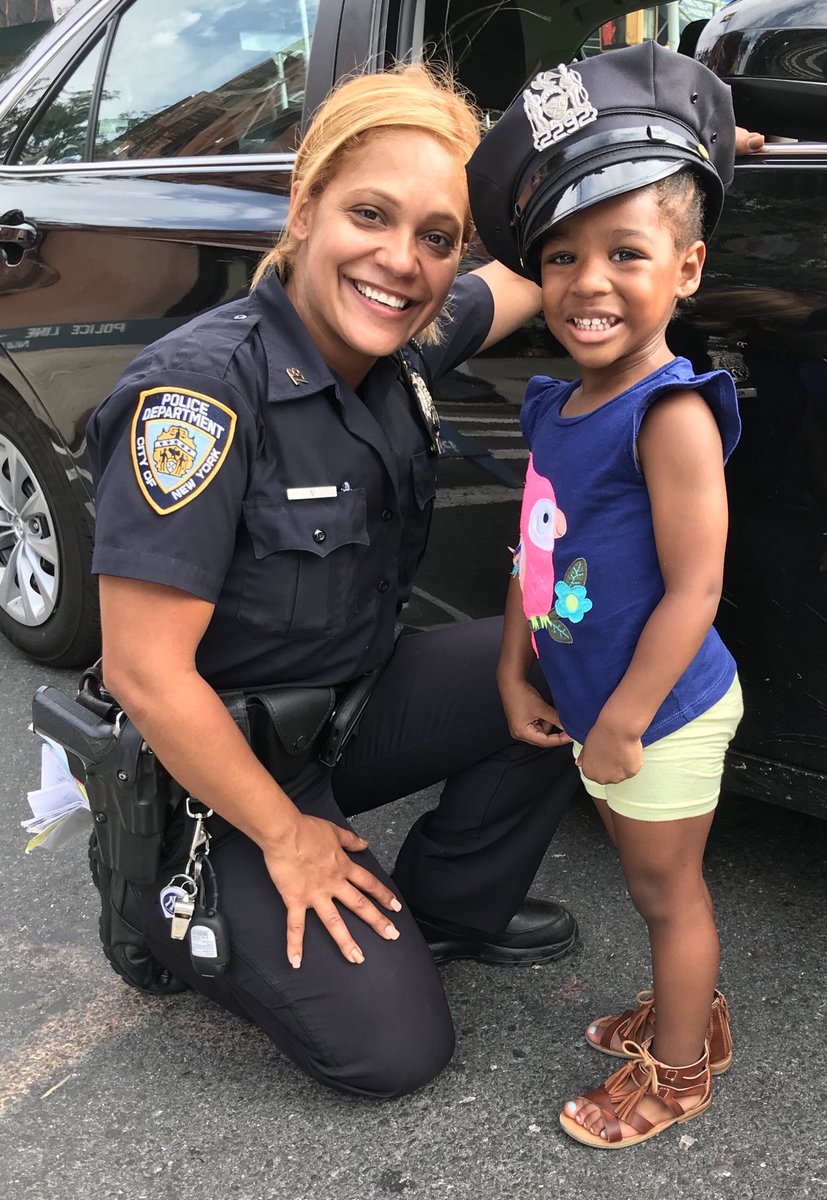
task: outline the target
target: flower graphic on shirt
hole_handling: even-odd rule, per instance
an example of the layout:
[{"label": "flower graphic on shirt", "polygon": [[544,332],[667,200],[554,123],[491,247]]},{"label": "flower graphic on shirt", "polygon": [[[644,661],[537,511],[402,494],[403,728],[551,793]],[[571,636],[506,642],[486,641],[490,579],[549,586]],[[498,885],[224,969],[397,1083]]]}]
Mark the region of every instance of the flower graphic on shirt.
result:
[{"label": "flower graphic on shirt", "polygon": [[555,585],[554,589],[556,597],[554,609],[558,616],[574,623],[579,623],[585,614],[593,608],[592,600],[588,597],[586,587],[579,584],[571,585],[564,580],[560,580]]},{"label": "flower graphic on shirt", "polygon": [[574,639],[568,623],[579,624],[586,613],[592,609],[593,603],[587,594],[586,583],[588,568],[585,558],[579,557],[573,561],[565,572],[563,578],[555,583],[554,590],[556,598],[544,626],[551,639],[560,644],[573,644]]}]

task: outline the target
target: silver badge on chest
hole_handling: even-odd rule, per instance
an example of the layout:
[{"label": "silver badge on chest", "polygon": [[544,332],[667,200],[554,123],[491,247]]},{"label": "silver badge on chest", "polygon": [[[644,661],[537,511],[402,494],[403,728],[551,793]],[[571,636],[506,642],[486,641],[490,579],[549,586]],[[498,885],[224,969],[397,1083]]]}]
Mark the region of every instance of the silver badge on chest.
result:
[{"label": "silver badge on chest", "polygon": [[432,396],[425,380],[409,361],[404,351],[401,357],[406,380],[416,400],[420,412],[431,439],[431,449],[435,454],[439,454],[443,451],[440,436],[440,419]]},{"label": "silver badge on chest", "polygon": [[533,143],[536,150],[540,151],[562,140],[597,118],[598,112],[591,102],[587,91],[578,72],[561,63],[556,69],[544,71],[537,75],[523,92],[524,111],[533,131]]}]

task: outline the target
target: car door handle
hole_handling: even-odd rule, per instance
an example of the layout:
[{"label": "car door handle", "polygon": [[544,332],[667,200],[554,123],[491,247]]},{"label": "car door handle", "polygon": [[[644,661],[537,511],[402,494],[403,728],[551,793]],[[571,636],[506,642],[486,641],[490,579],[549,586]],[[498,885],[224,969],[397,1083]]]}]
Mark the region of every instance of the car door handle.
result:
[{"label": "car door handle", "polygon": [[0,216],[0,253],[7,266],[15,266],[19,264],[25,252],[36,248],[40,239],[39,232],[34,224],[26,220],[23,213],[18,210],[12,210]]}]

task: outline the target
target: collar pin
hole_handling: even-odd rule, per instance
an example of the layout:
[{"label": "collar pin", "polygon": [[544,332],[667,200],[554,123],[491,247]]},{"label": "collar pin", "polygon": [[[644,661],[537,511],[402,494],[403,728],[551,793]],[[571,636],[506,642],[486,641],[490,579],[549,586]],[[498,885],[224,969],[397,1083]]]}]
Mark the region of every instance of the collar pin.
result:
[{"label": "collar pin", "polygon": [[286,373],[295,386],[299,386],[308,382],[301,371],[298,368],[290,367],[286,369]]}]

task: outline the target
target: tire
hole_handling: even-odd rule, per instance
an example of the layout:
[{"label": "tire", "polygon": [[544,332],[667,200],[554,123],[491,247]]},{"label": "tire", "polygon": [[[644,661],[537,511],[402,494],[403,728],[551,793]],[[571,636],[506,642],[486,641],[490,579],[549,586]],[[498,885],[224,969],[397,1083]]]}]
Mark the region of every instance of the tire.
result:
[{"label": "tire", "polygon": [[42,426],[23,405],[2,392],[0,396],[0,631],[18,648],[35,661],[53,666],[85,666],[99,656],[100,636],[97,588],[90,571],[94,524]]}]

